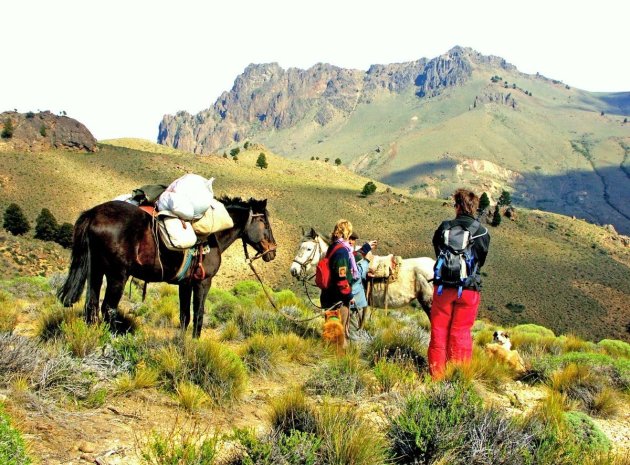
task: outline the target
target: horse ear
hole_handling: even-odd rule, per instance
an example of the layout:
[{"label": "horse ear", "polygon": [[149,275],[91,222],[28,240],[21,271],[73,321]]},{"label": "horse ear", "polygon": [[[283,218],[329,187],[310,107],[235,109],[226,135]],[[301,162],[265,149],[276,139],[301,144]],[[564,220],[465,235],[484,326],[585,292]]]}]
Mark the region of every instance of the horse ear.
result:
[{"label": "horse ear", "polygon": [[305,231],[303,226],[300,227],[302,235],[303,236],[305,236]]},{"label": "horse ear", "polygon": [[268,207],[267,206],[267,199],[264,199],[262,202],[263,209],[264,208]]},{"label": "horse ear", "polygon": [[319,235],[317,233],[311,226],[311,229],[309,233],[310,237],[315,238]]}]

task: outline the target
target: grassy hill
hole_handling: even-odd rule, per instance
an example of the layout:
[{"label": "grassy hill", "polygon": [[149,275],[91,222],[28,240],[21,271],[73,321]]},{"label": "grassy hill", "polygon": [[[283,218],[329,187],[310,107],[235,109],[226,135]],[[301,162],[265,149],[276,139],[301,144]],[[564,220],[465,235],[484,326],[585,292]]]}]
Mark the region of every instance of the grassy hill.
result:
[{"label": "grassy hill", "polygon": [[[258,267],[264,280],[275,288],[292,286],[299,293],[288,272],[301,237],[301,228],[312,227],[327,235],[338,218],[349,218],[362,238],[380,239],[379,254],[394,253],[403,257],[432,256],[430,241],[437,223],[453,214],[440,200],[408,197],[379,183],[377,193],[365,199],[357,195],[367,180],[343,167],[334,167],[331,162],[290,160],[275,155],[263,147],[254,145],[239,154],[238,161],[214,156],[199,157],[183,153],[160,154],[158,145],[132,141],[130,148],[102,143],[98,154],[82,154],[66,152],[0,154],[3,171],[0,181],[0,208],[3,212],[9,203],[18,202],[32,222],[42,208],[50,209],[59,222],[74,222],[81,211],[147,183],[167,183],[188,172],[215,177],[215,194],[268,199],[274,231],[279,247],[276,260]],[[609,337],[629,340],[630,310],[625,302],[630,293],[630,250],[617,235],[583,221],[540,211],[519,209],[517,221],[504,220],[499,228],[491,228],[492,247],[484,272],[484,291],[480,315],[498,323],[514,324],[531,322],[544,325],[559,333],[570,332],[594,339]],[[242,247],[234,246],[225,253],[226,261],[214,284],[224,288],[253,275],[243,261]],[[4,234],[2,241],[4,274],[39,274],[53,271],[60,266],[33,266],[32,271],[13,251],[16,238]],[[254,165],[260,151],[266,154],[270,168],[263,171]],[[45,243],[33,240],[33,256],[40,254]],[[19,239],[20,250],[29,242]],[[62,256],[66,253],[46,244]]]}]

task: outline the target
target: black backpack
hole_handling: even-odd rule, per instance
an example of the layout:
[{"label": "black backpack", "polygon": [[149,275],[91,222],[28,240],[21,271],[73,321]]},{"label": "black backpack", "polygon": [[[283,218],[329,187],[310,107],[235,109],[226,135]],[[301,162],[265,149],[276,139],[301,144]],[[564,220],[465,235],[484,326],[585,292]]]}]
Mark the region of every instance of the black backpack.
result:
[{"label": "black backpack", "polygon": [[476,220],[467,227],[457,224],[453,224],[449,221],[444,222],[442,228],[442,239],[439,245],[439,252],[434,269],[434,283],[439,286],[437,292],[440,296],[444,286],[458,288],[458,297],[461,297],[463,288],[470,286],[477,277],[478,264],[472,248],[475,239],[488,233],[486,229],[482,234],[476,235],[481,227],[480,222]]}]

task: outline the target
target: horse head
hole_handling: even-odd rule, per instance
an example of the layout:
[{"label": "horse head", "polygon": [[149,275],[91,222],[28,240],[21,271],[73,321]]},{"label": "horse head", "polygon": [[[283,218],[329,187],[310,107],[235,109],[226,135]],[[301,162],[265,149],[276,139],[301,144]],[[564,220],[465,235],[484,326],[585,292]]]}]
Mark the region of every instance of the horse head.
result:
[{"label": "horse head", "polygon": [[267,200],[258,200],[251,198],[248,202],[249,208],[249,217],[242,236],[244,242],[254,248],[266,263],[275,258],[277,245],[274,238],[267,208]]},{"label": "horse head", "polygon": [[328,248],[328,244],[312,227],[309,232],[304,235],[298,247],[298,251],[290,268],[291,275],[299,279],[303,279],[307,278],[319,261],[325,254]]}]

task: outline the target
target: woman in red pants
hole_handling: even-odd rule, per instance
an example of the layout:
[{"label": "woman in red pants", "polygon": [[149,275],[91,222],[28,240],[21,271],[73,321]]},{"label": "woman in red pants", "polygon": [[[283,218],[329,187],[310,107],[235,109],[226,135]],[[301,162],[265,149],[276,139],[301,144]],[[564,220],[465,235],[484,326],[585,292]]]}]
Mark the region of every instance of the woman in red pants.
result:
[{"label": "woman in red pants", "polygon": [[447,362],[468,362],[472,355],[472,342],[471,329],[476,318],[480,299],[481,280],[479,271],[485,262],[490,240],[489,232],[474,217],[479,205],[479,197],[469,190],[458,189],[453,196],[456,218],[442,223],[434,233],[433,244],[437,258],[435,270],[433,303],[430,311],[431,337],[428,352],[429,369],[432,377],[439,380],[442,376]]}]

